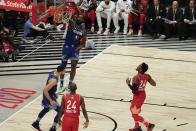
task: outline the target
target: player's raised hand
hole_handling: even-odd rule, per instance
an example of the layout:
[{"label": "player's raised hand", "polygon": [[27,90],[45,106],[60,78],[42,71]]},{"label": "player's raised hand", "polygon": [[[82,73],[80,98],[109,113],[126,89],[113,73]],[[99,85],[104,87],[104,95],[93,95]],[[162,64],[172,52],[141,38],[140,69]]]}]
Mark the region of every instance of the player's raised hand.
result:
[{"label": "player's raised hand", "polygon": [[83,129],[87,128],[89,124],[89,121],[85,121],[83,125]]},{"label": "player's raised hand", "polygon": [[129,79],[128,77],[126,80],[127,85],[129,85],[131,81],[130,77]]}]

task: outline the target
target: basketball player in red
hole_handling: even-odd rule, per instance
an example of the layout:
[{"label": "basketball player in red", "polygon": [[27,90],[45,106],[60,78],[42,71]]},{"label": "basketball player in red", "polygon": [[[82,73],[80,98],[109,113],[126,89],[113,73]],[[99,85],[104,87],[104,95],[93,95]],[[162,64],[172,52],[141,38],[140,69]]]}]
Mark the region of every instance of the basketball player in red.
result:
[{"label": "basketball player in red", "polygon": [[76,93],[77,86],[73,81],[72,84],[70,86],[70,94],[64,94],[62,98],[61,104],[61,108],[59,114],[59,124],[61,124],[61,118],[63,114],[64,116],[62,122],[62,131],[78,131],[79,125],[80,105],[81,106],[83,114],[86,120],[84,123],[84,127],[82,128],[87,128],[89,124],[89,121],[87,112],[85,106],[84,98],[81,95],[77,94]]},{"label": "basketball player in red", "polygon": [[129,129],[129,131],[142,131],[141,126],[140,128],[139,122],[143,124],[147,127],[147,131],[152,131],[155,126],[155,125],[149,122],[145,121],[143,117],[138,114],[141,112],[141,107],[145,100],[146,96],[145,87],[148,81],[152,86],[156,86],[156,83],[149,74],[145,73],[148,69],[148,65],[145,63],[143,63],[139,65],[136,70],[138,71],[138,74],[133,77],[132,80],[132,86],[130,83],[131,81],[128,77],[126,81],[126,82],[129,87],[132,91],[133,95],[133,99],[131,103],[130,109],[132,114],[132,116],[135,122],[135,127],[133,129]]}]

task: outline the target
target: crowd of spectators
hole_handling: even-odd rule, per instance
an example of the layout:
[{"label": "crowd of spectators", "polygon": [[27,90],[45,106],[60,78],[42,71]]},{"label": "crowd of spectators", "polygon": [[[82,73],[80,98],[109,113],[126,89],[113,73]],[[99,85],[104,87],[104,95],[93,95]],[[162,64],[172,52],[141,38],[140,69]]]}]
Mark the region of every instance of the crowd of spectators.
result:
[{"label": "crowd of spectators", "polygon": [[[11,59],[13,60],[11,61],[16,61],[16,55],[18,52],[17,46],[15,45],[14,44],[14,36],[16,35],[17,31],[17,27],[15,23],[17,22],[13,22],[13,19],[15,19],[14,11],[8,12],[8,14],[6,13],[4,12],[6,11],[1,11],[0,14],[0,59],[1,57],[3,61],[8,62],[10,58]],[[7,15],[9,14],[11,16],[8,17]]]},{"label": "crowd of spectators", "polygon": [[[109,0],[104,0],[97,6],[96,13],[98,25],[99,28],[97,34],[103,34],[107,35],[112,32],[111,27],[111,20],[113,19],[114,26],[115,28],[114,33],[118,33],[120,29],[119,20],[124,20],[124,27],[123,34],[131,35],[135,32],[138,32],[138,36],[142,36],[144,29],[146,34],[150,34],[153,40],[160,37],[167,39],[173,36],[177,36],[180,40],[184,40],[193,35],[196,30],[196,11],[195,0],[172,0],[174,1],[165,0],[118,0],[115,5],[114,2]],[[105,31],[103,33],[103,26],[102,28],[101,18],[105,18],[107,22]],[[140,25],[136,28],[133,26]]]},{"label": "crowd of spectators", "polygon": [[96,34],[102,34],[107,35],[110,33],[118,34],[121,30],[119,29],[123,28],[123,34],[130,36],[136,33],[138,36],[142,36],[144,34],[148,34],[154,39],[161,38],[166,40],[167,39],[174,36],[182,40],[189,39],[187,38],[191,37],[195,38],[196,26],[196,7],[195,0],[116,0],[118,1],[108,0],[99,1],[93,0],[79,0],[78,3],[72,3],[75,1],[65,0],[65,5],[56,7],[53,3],[48,4],[48,9],[46,12],[48,15],[47,19],[37,25],[33,25],[31,15],[20,12],[13,11],[1,10],[0,15],[0,57],[2,57],[4,61],[8,61],[10,57],[15,62],[16,48],[14,44],[14,37],[18,32],[18,27],[17,22],[17,17],[23,17],[24,23],[24,37],[31,37],[42,36],[46,38],[50,36],[47,30],[50,29],[57,29],[58,32],[63,28],[66,15],[65,15],[69,10],[74,14],[80,14],[84,18],[82,22],[84,24],[89,24],[90,26],[85,26],[88,31],[88,27],[93,34],[97,30]]},{"label": "crowd of spectators", "polygon": [[[196,11],[195,0],[116,0],[118,1],[108,0],[99,1],[93,0],[80,0],[77,4],[76,2],[77,8],[73,5],[73,3],[65,0],[65,5],[62,7],[56,7],[53,5],[51,5],[47,12],[48,12],[50,17],[48,18],[47,22],[56,27],[57,25],[57,30],[61,30],[58,27],[63,21],[64,17],[64,13],[68,10],[76,14],[78,13],[83,15],[84,19],[83,23],[87,23],[87,20],[90,24],[90,31],[94,34],[96,29],[98,34],[102,34],[107,35],[111,33],[117,34],[123,26],[123,33],[130,36],[137,32],[137,36],[142,36],[144,33],[152,36],[152,39],[156,39],[160,37],[166,39],[171,38],[169,37],[175,36],[179,38],[179,40],[184,40],[193,35],[196,30]],[[119,21],[123,21],[120,23],[119,25]],[[62,28],[62,26],[59,27]]]}]

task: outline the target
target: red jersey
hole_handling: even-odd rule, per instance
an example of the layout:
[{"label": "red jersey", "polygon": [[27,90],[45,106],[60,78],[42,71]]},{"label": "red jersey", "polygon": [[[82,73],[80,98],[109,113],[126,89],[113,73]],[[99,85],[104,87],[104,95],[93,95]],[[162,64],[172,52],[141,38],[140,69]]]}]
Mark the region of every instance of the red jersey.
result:
[{"label": "red jersey", "polygon": [[75,118],[79,117],[80,113],[80,95],[78,94],[65,94],[65,104],[64,113],[64,117],[77,117]]},{"label": "red jersey", "polygon": [[137,79],[138,85],[139,86],[138,91],[145,91],[145,87],[149,79],[149,75],[144,73],[145,74],[138,73]]}]

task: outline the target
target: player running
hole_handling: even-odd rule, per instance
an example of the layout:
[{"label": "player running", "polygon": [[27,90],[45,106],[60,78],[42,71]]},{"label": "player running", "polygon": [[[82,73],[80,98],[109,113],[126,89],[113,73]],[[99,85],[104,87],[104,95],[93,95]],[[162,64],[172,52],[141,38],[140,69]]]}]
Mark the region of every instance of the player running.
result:
[{"label": "player running", "polygon": [[53,71],[48,74],[48,79],[46,85],[43,90],[43,94],[42,105],[44,107],[42,111],[39,113],[37,118],[35,122],[32,123],[32,126],[39,131],[41,131],[39,124],[40,120],[44,117],[46,113],[50,111],[52,109],[54,109],[57,113],[57,114],[54,119],[54,122],[52,126],[49,131],[56,131],[56,126],[58,122],[58,113],[60,109],[60,106],[57,101],[57,95],[55,94],[57,89],[58,78],[62,75],[64,75],[64,67],[62,66],[58,66],[56,71]]},{"label": "player running", "polygon": [[61,104],[61,108],[59,114],[59,124],[61,124],[61,118],[63,114],[64,116],[62,122],[62,131],[78,131],[79,125],[80,105],[81,106],[83,114],[86,120],[84,123],[84,127],[82,128],[87,128],[89,124],[89,121],[87,112],[85,106],[84,98],[81,95],[77,94],[76,93],[77,86],[73,81],[72,84],[70,86],[70,94],[64,94],[62,98]]},{"label": "player running", "polygon": [[[82,18],[77,15],[73,15],[71,19],[67,22],[65,31],[63,37],[65,40],[65,42],[63,46],[62,53],[62,65],[63,65],[65,69],[67,64],[68,59],[72,60],[71,61],[71,69],[69,81],[68,87],[68,89],[71,84],[74,78],[76,73],[76,69],[79,58],[79,53],[82,47],[83,48],[85,46],[86,38],[86,33],[84,29],[81,24],[82,22]],[[61,93],[65,91],[64,82],[64,75],[62,75],[60,81],[60,87],[58,92]]]},{"label": "player running", "polygon": [[126,82],[129,87],[132,91],[133,95],[133,99],[131,103],[130,109],[132,114],[132,116],[135,122],[135,127],[133,129],[129,129],[129,131],[142,131],[141,126],[140,128],[139,122],[143,124],[147,127],[147,131],[152,131],[155,126],[155,125],[149,122],[145,121],[143,117],[138,114],[141,112],[141,108],[145,100],[146,96],[145,87],[148,81],[152,86],[156,86],[156,83],[149,74],[145,73],[148,69],[148,65],[145,63],[143,63],[139,65],[136,70],[138,71],[138,74],[133,77],[132,80],[132,85],[130,84],[131,80],[128,78],[127,77]]}]

